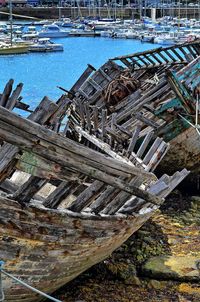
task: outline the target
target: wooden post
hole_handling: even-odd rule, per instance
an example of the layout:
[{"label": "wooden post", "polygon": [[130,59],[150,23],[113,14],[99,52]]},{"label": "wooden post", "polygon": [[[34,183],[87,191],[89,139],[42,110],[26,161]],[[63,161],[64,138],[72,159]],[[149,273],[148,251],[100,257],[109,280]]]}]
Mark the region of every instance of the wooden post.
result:
[{"label": "wooden post", "polygon": [[5,106],[8,99],[12,90],[12,88],[14,81],[13,79],[10,79],[6,85],[2,94],[0,101],[0,106],[4,106],[3,107]]}]

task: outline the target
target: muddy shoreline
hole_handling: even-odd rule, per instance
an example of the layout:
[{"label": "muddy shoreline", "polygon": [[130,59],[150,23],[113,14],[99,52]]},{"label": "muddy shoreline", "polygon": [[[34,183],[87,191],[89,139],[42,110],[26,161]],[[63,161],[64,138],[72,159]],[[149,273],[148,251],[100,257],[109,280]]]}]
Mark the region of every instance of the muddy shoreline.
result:
[{"label": "muddy shoreline", "polygon": [[[167,199],[161,210],[138,231],[134,234],[117,250],[107,259],[93,267],[55,293],[54,296],[66,302],[136,302],[140,301],[144,302],[149,301],[156,302],[160,301],[165,302],[196,302],[200,300],[200,272],[198,264],[200,257],[200,196],[183,196],[180,192],[176,190]],[[169,264],[163,266],[161,262],[162,259],[168,260]],[[151,265],[157,260],[155,267]]]}]

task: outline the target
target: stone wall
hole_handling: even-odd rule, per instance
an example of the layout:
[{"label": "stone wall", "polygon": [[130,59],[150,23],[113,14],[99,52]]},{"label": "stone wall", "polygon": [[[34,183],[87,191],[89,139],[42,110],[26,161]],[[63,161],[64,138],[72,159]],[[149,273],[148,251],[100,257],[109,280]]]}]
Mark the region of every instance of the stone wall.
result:
[{"label": "stone wall", "polygon": [[[21,15],[34,17],[42,19],[55,19],[59,17],[59,11],[58,7],[52,7],[30,8],[26,7],[22,8],[17,7],[13,7],[13,14],[17,14]],[[89,15],[94,16],[100,15],[102,17],[108,17],[108,8],[92,9],[86,8],[82,8],[78,9],[77,7],[75,8],[67,7],[69,8],[62,8],[61,14],[66,17],[71,17],[75,18],[80,15],[84,17]],[[200,10],[192,8],[186,9],[184,8],[179,10],[173,8],[171,9],[157,9],[156,13],[157,17],[163,16],[176,16],[192,18],[200,18]],[[140,18],[140,13],[138,9],[121,8],[117,8],[116,13],[117,17],[126,19],[135,18]],[[7,20],[9,16],[0,14],[0,20]],[[115,11],[113,8],[110,12],[110,17],[115,17]],[[151,9],[146,9],[146,16],[151,16]],[[9,8],[1,8],[1,12],[9,12]]]}]

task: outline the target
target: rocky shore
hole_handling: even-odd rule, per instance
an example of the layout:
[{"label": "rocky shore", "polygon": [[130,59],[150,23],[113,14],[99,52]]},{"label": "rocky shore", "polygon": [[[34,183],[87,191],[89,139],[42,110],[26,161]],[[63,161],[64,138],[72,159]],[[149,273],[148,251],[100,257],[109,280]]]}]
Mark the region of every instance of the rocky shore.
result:
[{"label": "rocky shore", "polygon": [[122,246],[107,259],[86,272],[57,292],[56,296],[63,301],[68,302],[143,302],[150,301],[155,302],[159,301],[166,302],[176,301],[183,302],[196,302],[200,301],[200,196],[183,196],[179,191],[175,191],[169,197],[163,206],[150,221],[149,221]]}]

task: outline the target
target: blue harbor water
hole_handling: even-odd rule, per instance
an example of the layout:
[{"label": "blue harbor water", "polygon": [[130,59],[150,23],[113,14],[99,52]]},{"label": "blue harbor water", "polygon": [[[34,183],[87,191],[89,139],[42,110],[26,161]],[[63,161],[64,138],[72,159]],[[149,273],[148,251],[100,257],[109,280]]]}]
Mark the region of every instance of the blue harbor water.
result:
[{"label": "blue harbor water", "polygon": [[62,93],[56,86],[60,86],[66,89],[70,89],[73,84],[78,78],[87,66],[88,62],[96,68],[100,67],[104,63],[110,58],[121,55],[124,55],[154,48],[159,46],[148,43],[142,43],[138,40],[126,39],[117,39],[85,37],[72,38],[56,39],[55,42],[64,44],[64,52],[44,53],[32,53],[20,55],[0,56],[0,91],[2,91],[5,85],[10,78],[14,78],[16,86],[19,82],[25,83],[22,94],[23,101],[29,104],[33,107],[46,95],[52,100],[56,100]]}]

